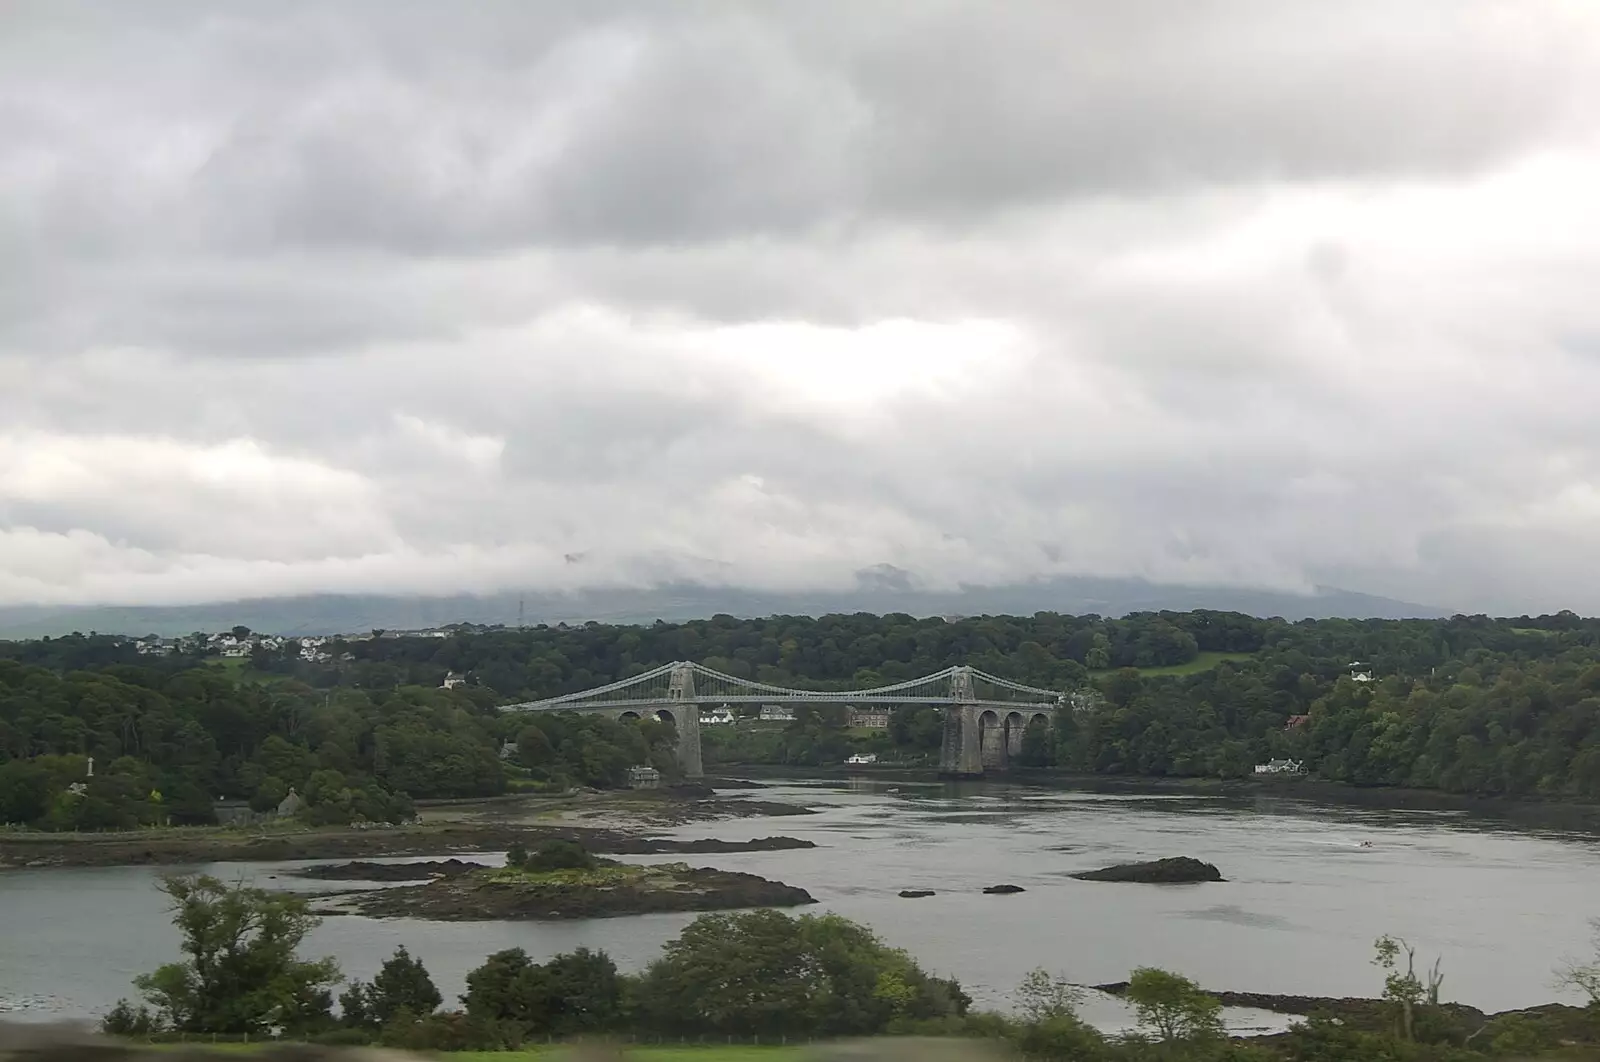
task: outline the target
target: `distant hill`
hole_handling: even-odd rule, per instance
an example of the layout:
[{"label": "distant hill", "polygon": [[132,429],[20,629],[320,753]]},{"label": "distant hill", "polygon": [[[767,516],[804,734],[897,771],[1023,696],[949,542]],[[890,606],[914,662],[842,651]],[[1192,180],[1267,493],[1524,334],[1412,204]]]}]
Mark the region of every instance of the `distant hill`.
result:
[{"label": "distant hill", "polygon": [[722,613],[748,618],[778,614],[817,615],[842,612],[905,613],[917,616],[1001,614],[1029,615],[1039,611],[1117,616],[1139,611],[1211,609],[1294,620],[1329,618],[1442,618],[1449,610],[1331,588],[1321,588],[1310,594],[1233,587],[1161,585],[1140,579],[1067,577],[996,587],[967,587],[954,591],[920,591],[903,571],[882,567],[862,572],[854,591],[770,592],[681,584],[645,589],[595,590],[570,594],[505,592],[484,596],[315,595],[180,606],[0,607],[0,638],[25,638],[81,632],[170,635],[219,630],[240,624],[262,632],[311,635],[386,629],[416,629],[458,622],[516,624],[521,600],[526,623],[586,622],[642,623],[703,618]]}]

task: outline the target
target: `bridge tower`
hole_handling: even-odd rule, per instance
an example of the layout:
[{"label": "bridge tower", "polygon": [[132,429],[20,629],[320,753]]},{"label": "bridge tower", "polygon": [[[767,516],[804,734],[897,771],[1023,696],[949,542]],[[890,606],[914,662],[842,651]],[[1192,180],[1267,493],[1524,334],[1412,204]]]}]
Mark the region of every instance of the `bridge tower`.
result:
[{"label": "bridge tower", "polygon": [[696,699],[693,664],[685,662],[675,664],[670,673],[665,711],[671,714],[677,734],[677,757],[686,778],[698,779],[704,776],[699,729],[699,705]]},{"label": "bridge tower", "polygon": [[955,777],[981,777],[984,772],[980,710],[971,703],[976,699],[971,668],[966,665],[952,669],[950,680],[950,703],[945,709],[940,765],[940,775]]}]

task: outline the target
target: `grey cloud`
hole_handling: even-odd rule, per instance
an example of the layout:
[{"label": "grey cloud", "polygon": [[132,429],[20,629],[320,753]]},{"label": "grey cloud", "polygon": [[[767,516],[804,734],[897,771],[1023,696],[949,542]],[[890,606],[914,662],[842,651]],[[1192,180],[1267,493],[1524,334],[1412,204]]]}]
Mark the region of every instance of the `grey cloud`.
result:
[{"label": "grey cloud", "polygon": [[[852,586],[858,571],[888,564],[929,587],[1073,571],[1282,586],[1328,583],[1455,606],[1600,608],[1572,579],[1600,526],[1600,442],[1589,407],[1600,369],[1572,337],[1599,334],[1600,221],[1589,211],[1600,23],[1553,4],[980,4],[935,0],[915,5],[519,4],[290,4],[222,11],[185,4],[18,6],[0,66],[0,600],[171,599],[327,589],[460,590],[708,579],[754,586]],[[1551,157],[1574,167],[1562,182],[1526,168]]]},{"label": "grey cloud", "polygon": [[[320,5],[182,18],[172,6],[164,33],[135,32],[132,48],[115,35],[140,27],[135,9],[91,9],[118,26],[62,40],[56,17],[17,18],[11,55],[48,40],[65,65],[19,64],[7,81],[30,75],[37,90],[19,96],[4,131],[23,125],[58,165],[33,205],[46,236],[91,250],[143,212],[148,227],[134,239],[232,249],[333,244],[455,254],[538,242],[586,245],[670,244],[896,220],[971,225],[1002,210],[1082,196],[1121,197],[1203,185],[1447,174],[1489,166],[1575,123],[1591,123],[1596,47],[1550,7],[1525,17],[1496,4],[1293,4],[1235,0],[1199,4],[953,3],[722,8],[689,3],[670,6],[484,5],[442,14],[419,5]],[[50,102],[55,92],[88,89],[92,120],[71,119]],[[200,152],[191,168],[146,157],[152,139],[168,153]],[[151,109],[169,110],[174,126],[149,123]],[[148,83],[129,76],[162,63]],[[133,127],[110,136],[102,122]]]}]

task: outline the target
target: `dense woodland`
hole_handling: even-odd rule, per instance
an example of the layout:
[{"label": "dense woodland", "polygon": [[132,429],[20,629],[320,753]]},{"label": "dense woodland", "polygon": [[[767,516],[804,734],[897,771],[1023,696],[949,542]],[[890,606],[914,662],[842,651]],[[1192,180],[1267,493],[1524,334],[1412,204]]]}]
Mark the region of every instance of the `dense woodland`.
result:
[{"label": "dense woodland", "polygon": [[[1032,685],[1101,694],[1024,743],[1024,764],[1093,774],[1241,777],[1270,757],[1302,758],[1313,775],[1360,785],[1404,785],[1466,793],[1600,801],[1600,622],[1565,613],[1537,618],[1286,622],[1204,611],[1138,614],[1115,620],[1050,614],[946,620],[863,615],[742,620],[725,616],[686,624],[458,629],[447,638],[375,636],[333,642],[328,662],[303,661],[296,643],[229,662],[198,652],[143,656],[126,638],[82,635],[0,645],[0,821],[53,829],[107,829],[149,822],[205,822],[216,797],[243,799],[265,810],[294,788],[318,822],[406,818],[413,799],[489,795],[513,785],[620,785],[629,766],[650,761],[671,774],[672,732],[663,723],[635,726],[581,716],[500,717],[496,703],[579,690],[683,658],[770,683],[825,690],[889,682],[964,663]],[[932,709],[899,709],[887,733],[864,735],[843,729],[843,712],[821,708],[785,727],[706,736],[709,761],[832,764],[859,746],[914,764],[937,753],[940,720]],[[1370,664],[1375,682],[1352,681],[1352,661]],[[466,687],[438,688],[451,670],[469,677]]]}]

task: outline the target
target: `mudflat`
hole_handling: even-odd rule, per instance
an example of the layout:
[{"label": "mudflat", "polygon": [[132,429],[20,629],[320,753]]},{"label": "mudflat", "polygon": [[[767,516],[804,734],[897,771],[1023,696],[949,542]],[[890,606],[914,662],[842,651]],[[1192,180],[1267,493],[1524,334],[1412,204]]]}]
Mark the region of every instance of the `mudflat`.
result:
[{"label": "mudflat", "polygon": [[601,854],[650,854],[760,850],[814,847],[811,842],[781,837],[756,838],[748,842],[684,841],[649,836],[653,831],[667,826],[722,819],[806,815],[812,810],[794,804],[720,797],[698,788],[681,794],[670,790],[504,798],[423,806],[420,823],[413,825],[315,828],[278,823],[255,827],[182,827],[96,834],[0,832],[0,869],[24,867],[176,865],[211,862],[269,862],[318,859],[326,860],[504,851],[516,844],[532,848],[549,839],[578,840],[589,851]]}]

